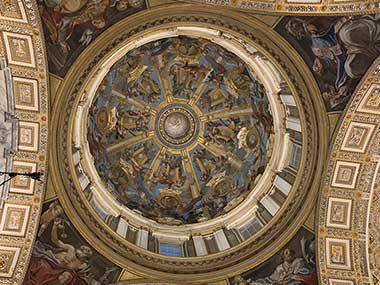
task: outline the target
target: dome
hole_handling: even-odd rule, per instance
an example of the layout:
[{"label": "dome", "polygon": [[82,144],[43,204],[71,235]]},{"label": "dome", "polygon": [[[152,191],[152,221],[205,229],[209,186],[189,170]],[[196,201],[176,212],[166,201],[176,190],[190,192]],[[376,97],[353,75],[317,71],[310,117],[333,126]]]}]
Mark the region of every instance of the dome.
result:
[{"label": "dome", "polygon": [[178,36],[153,41],[129,51],[111,67],[97,90],[89,108],[87,142],[98,174],[104,185],[121,204],[147,218],[163,224],[190,224],[207,221],[227,213],[237,206],[253,189],[262,175],[271,156],[274,134],[273,120],[270,105],[264,86],[258,81],[248,65],[235,54],[218,44],[200,37]]},{"label": "dome", "polygon": [[100,245],[96,248],[117,264],[128,264],[137,271],[175,281],[195,277],[201,280],[216,278],[257,262],[280,247],[299,226],[299,221],[314,199],[321,167],[316,155],[325,149],[318,132],[325,132],[317,119],[322,102],[312,100],[317,88],[303,81],[308,71],[296,55],[284,52],[288,47],[265,26],[251,19],[246,19],[247,26],[241,25],[241,20],[229,15],[226,22],[218,22],[218,15],[201,8],[191,8],[188,14],[173,7],[163,14],[150,12],[146,21],[130,18],[113,27],[80,57],[67,76],[73,80],[59,90],[65,94],[58,103],[60,111],[56,118],[58,125],[54,152],[59,163],[54,169],[54,175],[63,186],[59,194],[65,206],[76,210],[70,214],[80,217],[77,226],[93,244]]},{"label": "dome", "polygon": [[380,32],[379,3],[315,0],[296,1],[124,0],[7,0],[0,3],[1,42],[0,57],[0,162],[1,170],[0,221],[0,284],[195,284],[222,285],[263,284],[303,284],[346,285],[376,283],[380,278],[379,166],[380,126]]}]

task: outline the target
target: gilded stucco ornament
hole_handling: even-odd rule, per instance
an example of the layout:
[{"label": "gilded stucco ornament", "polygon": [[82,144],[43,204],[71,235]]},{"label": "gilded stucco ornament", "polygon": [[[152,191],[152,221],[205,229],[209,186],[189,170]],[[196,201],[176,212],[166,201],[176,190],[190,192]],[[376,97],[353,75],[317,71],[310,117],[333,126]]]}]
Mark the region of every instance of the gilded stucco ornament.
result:
[{"label": "gilded stucco ornament", "polygon": [[[53,175],[63,207],[72,209],[68,213],[74,224],[96,249],[116,263],[141,274],[183,282],[216,280],[248,269],[263,261],[285,244],[302,223],[315,200],[326,149],[327,126],[324,108],[315,83],[309,71],[295,51],[269,28],[259,22],[234,13],[190,6],[174,5],[170,7],[153,9],[125,19],[98,38],[79,58],[68,74],[59,91],[68,96],[58,96],[54,121],[56,125],[53,145],[52,156],[58,163],[53,166]],[[227,188],[236,186],[236,177],[231,175],[230,169],[241,169],[240,154],[258,153],[260,149],[269,152],[263,172],[254,175],[247,192],[226,204],[222,203]],[[252,110],[241,107],[244,97],[250,95],[254,87],[264,91],[269,102],[273,128],[253,119]],[[190,223],[176,211],[161,211],[177,209],[184,202],[183,193],[190,193],[190,206],[192,200],[205,202],[206,189],[224,211],[214,217],[204,205],[192,212],[199,214]],[[184,253],[176,257],[164,255],[151,247],[144,237],[156,239],[160,243],[195,243],[195,254]],[[226,232],[240,231],[252,221],[257,221],[259,230],[234,244],[227,241]],[[204,149],[214,156],[215,161],[231,167],[211,174]],[[141,203],[129,204],[128,187],[134,187],[143,194]],[[157,201],[158,212],[146,212],[144,206],[145,201]],[[214,65],[204,66],[206,53],[222,51],[223,56],[207,58]],[[216,250],[206,249],[198,244],[215,240]],[[230,66],[229,70],[218,69],[218,64],[227,58],[231,61],[221,64]],[[131,85],[124,81],[116,82],[119,74],[135,82]],[[131,241],[128,231],[137,232],[138,240]],[[192,171],[199,171],[192,184],[188,174]],[[111,100],[104,115],[98,112],[107,104],[104,99]],[[143,58],[134,60],[122,59],[127,54]],[[259,111],[260,119],[270,123],[269,117]],[[154,52],[149,64],[143,54]],[[101,155],[113,157],[109,166]],[[300,150],[300,160],[290,160]],[[296,109],[291,118],[287,110],[291,107]],[[172,59],[174,63],[172,70],[166,63]],[[176,77],[182,85],[176,90]],[[184,177],[181,184],[173,183]],[[141,143],[136,149],[128,147]],[[247,124],[238,125],[248,118]],[[167,45],[168,50],[159,50]],[[113,124],[114,113],[117,123]]]},{"label": "gilded stucco ornament", "polygon": [[187,2],[195,2],[201,4],[240,10],[241,11],[249,11],[262,12],[274,14],[314,15],[363,14],[375,13],[380,11],[380,5],[377,1],[363,0],[356,1],[344,0],[306,0],[302,1],[294,0],[276,0],[272,1],[260,0],[227,0],[223,1],[217,0],[187,0]]},{"label": "gilded stucco ornament", "polygon": [[[38,14],[38,7],[35,0],[10,1],[0,1],[0,58],[1,128],[1,171],[30,172],[46,172],[48,147],[49,109],[47,70],[42,26]],[[42,175],[42,181],[38,183],[31,179],[19,176],[6,183],[1,191],[0,205],[1,209],[0,220],[0,284],[21,284],[28,266],[34,239],[37,234],[39,217],[45,190],[46,175]],[[12,162],[4,167],[3,163],[6,159]],[[12,120],[18,128],[11,128]],[[13,136],[11,144],[8,140],[9,135]],[[7,175],[1,178],[9,179]]]},{"label": "gilded stucco ornament", "polygon": [[378,251],[379,245],[378,238],[379,234],[378,207],[379,184],[380,104],[379,89],[380,59],[378,58],[369,69],[356,90],[341,120],[340,126],[335,135],[331,146],[329,158],[325,171],[326,175],[323,180],[319,202],[319,209],[317,230],[320,283],[326,285],[345,284],[377,284],[380,277]]}]

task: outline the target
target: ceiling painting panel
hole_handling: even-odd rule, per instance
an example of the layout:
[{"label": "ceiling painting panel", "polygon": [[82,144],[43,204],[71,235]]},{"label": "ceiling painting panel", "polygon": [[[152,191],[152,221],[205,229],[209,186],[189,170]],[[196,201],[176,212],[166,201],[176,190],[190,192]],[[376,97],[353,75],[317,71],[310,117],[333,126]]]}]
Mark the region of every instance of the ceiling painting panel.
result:
[{"label": "ceiling painting panel", "polygon": [[302,227],[294,236],[290,242],[289,242],[272,257],[260,265],[249,271],[248,271],[229,279],[231,285],[244,285],[279,284],[316,285],[318,284],[316,264],[316,252],[315,237],[313,233]]},{"label": "ceiling painting panel", "polygon": [[63,78],[68,70],[80,53],[98,36],[109,27],[113,24],[128,16],[146,8],[146,4],[144,0],[102,0],[98,1],[84,0],[68,0],[60,1],[38,0],[39,9],[44,28],[46,45],[49,62],[49,71]]},{"label": "ceiling painting panel", "polygon": [[28,270],[25,277],[23,284],[27,285],[48,284],[94,284],[103,285],[115,282],[120,274],[121,269],[96,252],[83,238],[75,229],[65,214],[57,199],[44,204],[37,235],[37,239],[33,248]]},{"label": "ceiling painting panel", "polygon": [[338,17],[286,17],[282,19],[275,29],[296,48],[312,71],[320,87],[327,111],[336,111],[343,110],[353,93],[358,83],[372,63],[380,53],[380,23],[378,14],[371,14],[373,15]]}]

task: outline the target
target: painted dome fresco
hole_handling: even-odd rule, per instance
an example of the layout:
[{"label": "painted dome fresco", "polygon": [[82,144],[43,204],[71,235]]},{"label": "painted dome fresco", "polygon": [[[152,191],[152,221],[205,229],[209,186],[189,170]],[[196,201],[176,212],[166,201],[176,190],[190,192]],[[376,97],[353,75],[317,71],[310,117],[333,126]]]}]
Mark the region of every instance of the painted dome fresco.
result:
[{"label": "painted dome fresco", "polygon": [[117,200],[144,216],[160,223],[183,224],[202,222],[224,214],[240,203],[257,182],[264,171],[271,154],[271,140],[274,132],[270,106],[264,86],[260,83],[243,60],[225,48],[206,39],[184,36],[167,38],[145,44],[129,52],[113,65],[97,90],[89,111],[87,139],[97,172]]}]

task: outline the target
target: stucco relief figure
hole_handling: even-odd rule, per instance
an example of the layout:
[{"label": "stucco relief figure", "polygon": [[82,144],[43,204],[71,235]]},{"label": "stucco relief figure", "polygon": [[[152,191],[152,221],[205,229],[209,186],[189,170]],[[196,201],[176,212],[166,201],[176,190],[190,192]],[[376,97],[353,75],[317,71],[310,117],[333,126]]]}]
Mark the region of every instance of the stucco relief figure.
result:
[{"label": "stucco relief figure", "polygon": [[[2,70],[0,66],[0,146],[1,150],[0,151],[1,156],[0,159],[2,159],[6,156],[3,153],[5,149],[11,149],[12,130],[12,126],[7,118],[10,114],[8,108],[7,100],[10,100],[10,94],[8,94],[7,89],[10,87],[7,87],[7,81],[6,72],[9,70]],[[4,164],[1,160],[0,165]],[[1,63],[4,59],[0,59]],[[15,100],[12,97],[11,100]]]},{"label": "stucco relief figure", "polygon": [[367,106],[369,107],[378,108],[380,105],[380,89],[375,89],[371,95],[369,97],[367,101]]},{"label": "stucco relief figure", "polygon": [[5,122],[0,122],[0,147],[4,149],[10,149],[11,144],[10,143],[10,138],[12,134],[12,130],[10,124],[8,124]]},{"label": "stucco relief figure", "polygon": [[362,128],[354,128],[348,140],[348,144],[351,145],[355,146],[359,146],[362,140],[364,135],[365,135],[366,130]]},{"label": "stucco relief figure", "polygon": [[314,57],[314,61],[312,65],[312,69],[318,80],[328,109],[342,109],[352,94],[355,87],[360,79],[374,60],[380,53],[380,15],[367,15],[365,16],[343,17],[321,17],[293,18],[287,22],[285,27],[288,32],[299,41],[301,46],[309,45]]},{"label": "stucco relief figure", "polygon": [[345,258],[344,254],[343,249],[341,246],[337,246],[333,245],[332,247],[331,245],[331,260],[333,263],[340,264],[345,264]]},{"label": "stucco relief figure", "polygon": [[45,212],[41,215],[41,223],[37,241],[34,246],[28,272],[27,273],[24,282],[25,285],[39,285],[43,284],[50,285],[61,284],[72,285],[89,284],[93,285],[108,284],[113,280],[114,274],[120,269],[110,264],[102,264],[101,272],[95,272],[99,269],[96,264],[99,257],[92,248],[82,242],[75,240],[73,230],[71,225],[64,214],[61,207],[58,202],[53,202]]}]

